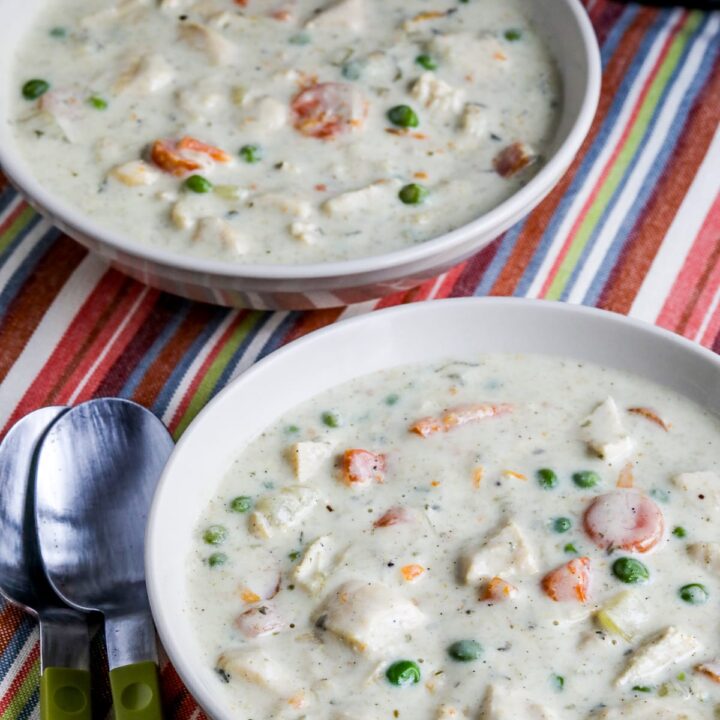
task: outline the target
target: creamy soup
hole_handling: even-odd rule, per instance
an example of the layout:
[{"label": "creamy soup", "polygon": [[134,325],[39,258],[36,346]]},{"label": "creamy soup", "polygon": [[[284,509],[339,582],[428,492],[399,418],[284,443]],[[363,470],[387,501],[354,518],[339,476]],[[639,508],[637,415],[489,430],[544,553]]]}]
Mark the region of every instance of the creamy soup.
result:
[{"label": "creamy soup", "polygon": [[39,19],[21,44],[14,71],[16,103],[12,121],[20,148],[38,180],[95,220],[138,241],[185,253],[251,263],[307,263],[374,255],[419,243],[461,226],[502,202],[529,180],[543,164],[556,128],[561,91],[551,56],[525,15],[526,0],[338,0],[48,0]]},{"label": "creamy soup", "polygon": [[197,526],[195,548],[188,559],[189,607],[208,665],[217,670],[217,693],[225,694],[237,720],[288,718],[327,720],[438,719],[714,718],[720,707],[720,547],[717,524],[720,513],[720,424],[716,417],[677,394],[628,374],[574,361],[534,356],[481,356],[477,361],[406,367],[371,375],[334,389],[293,410],[244,448]]}]

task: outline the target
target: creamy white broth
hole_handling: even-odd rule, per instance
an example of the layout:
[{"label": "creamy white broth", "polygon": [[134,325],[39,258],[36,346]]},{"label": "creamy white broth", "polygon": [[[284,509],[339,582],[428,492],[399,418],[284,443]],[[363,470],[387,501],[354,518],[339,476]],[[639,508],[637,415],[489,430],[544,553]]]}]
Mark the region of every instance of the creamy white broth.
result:
[{"label": "creamy white broth", "polygon": [[[141,241],[181,252],[238,262],[306,263],[374,255],[419,243],[464,224],[500,203],[528,181],[541,167],[555,132],[562,90],[550,54],[527,19],[524,0],[431,3],[424,0],[345,0],[338,5],[318,0],[233,2],[229,0],[50,0],[21,45],[13,75],[18,87],[14,121],[17,142],[39,181],[104,225]],[[176,175],[159,169],[153,143],[166,138],[174,154],[166,170],[189,161],[201,168]],[[418,127],[401,128],[387,118],[389,109],[406,104],[418,117]],[[187,136],[226,152],[222,159],[171,144]],[[343,119],[338,128],[325,118],[313,123],[313,102],[319,98]],[[30,79],[44,79],[51,88],[38,99],[24,99],[19,89]],[[421,204],[404,204],[398,191],[414,182],[428,193]],[[215,186],[209,193],[194,193],[183,186],[190,174],[198,174]],[[249,164],[239,149],[257,145],[260,160]],[[423,54],[429,59],[430,71],[416,60]],[[304,88],[307,102],[297,100]]]},{"label": "creamy white broth", "polygon": [[[367,720],[400,717],[422,720],[438,718],[712,718],[720,701],[720,686],[696,667],[718,656],[719,562],[713,552],[717,538],[720,424],[717,418],[681,396],[635,376],[574,361],[535,356],[481,356],[476,361],[405,367],[371,375],[333,389],[289,412],[242,451],[194,531],[198,542],[188,562],[189,608],[208,665],[218,669],[217,692],[226,694],[236,718],[302,718]],[[647,553],[600,549],[585,530],[582,518],[596,497],[633,492],[662,513],[659,543]],[[551,600],[543,589],[548,573],[581,556],[589,560],[590,582],[586,600]],[[422,437],[409,429],[422,417],[440,418],[446,409],[480,402],[498,409],[512,404],[512,410]],[[385,454],[384,482],[350,487],[342,481],[342,455],[350,447]],[[317,503],[298,521],[288,509],[267,539],[253,512],[268,513],[267,500],[285,488],[304,495],[316,493]],[[529,555],[488,561],[486,541],[511,521]],[[287,454],[296,442],[330,443],[331,451],[315,465],[305,456],[298,479]],[[308,548],[320,537],[328,538],[322,576],[294,575]],[[647,583],[626,584],[613,575],[612,566],[621,556],[637,559],[650,571]],[[486,593],[482,562],[515,588],[515,596],[491,602],[479,599]],[[417,662],[421,682],[398,688],[386,679],[387,668],[401,659]],[[480,643],[482,655],[472,663],[452,660],[447,649],[461,639]],[[613,397],[622,430],[604,428],[594,409]],[[680,587],[701,582],[709,596],[704,604],[689,604],[679,596]],[[410,513],[409,522],[374,527],[390,508],[403,508]],[[346,627],[338,616],[338,587],[348,603],[360,602]],[[595,471],[600,479],[596,487],[580,488],[572,478],[579,471]],[[480,547],[479,580],[460,561]],[[537,473],[551,468],[557,476],[557,486],[544,489]],[[223,527],[227,536],[217,546],[206,542],[206,531]],[[669,647],[678,661],[665,667],[653,654]],[[641,670],[618,687],[617,679],[637,662]],[[408,581],[403,567],[421,565],[421,576]],[[634,488],[616,489],[616,484],[631,472]],[[557,533],[557,519],[568,518],[572,528]],[[328,411],[340,420],[329,428],[323,418]],[[235,497],[245,498],[238,513],[229,506]],[[628,412],[628,408],[650,408],[657,415]],[[612,600],[625,591],[624,604],[618,609]],[[258,627],[277,631],[252,638]],[[378,600],[374,618],[362,614]]]}]

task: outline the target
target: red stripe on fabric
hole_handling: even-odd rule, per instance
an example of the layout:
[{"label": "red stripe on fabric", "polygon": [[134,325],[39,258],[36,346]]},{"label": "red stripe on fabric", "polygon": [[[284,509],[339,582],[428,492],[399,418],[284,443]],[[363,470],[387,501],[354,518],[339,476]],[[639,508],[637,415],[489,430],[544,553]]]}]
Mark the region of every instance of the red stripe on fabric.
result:
[{"label": "red stripe on fabric", "polygon": [[282,340],[281,344],[287,344],[313,331],[329,325],[335,322],[343,312],[344,308],[331,308],[327,309],[309,311],[300,316],[299,320],[295,322]]},{"label": "red stripe on fabric", "polygon": [[499,248],[502,241],[502,236],[490,244],[464,264],[462,271],[450,293],[449,297],[459,297],[473,295],[487,269],[494,258]]},{"label": "red stripe on fabric", "polygon": [[28,206],[23,200],[18,205],[8,216],[2,224],[0,224],[0,236],[8,230],[8,229],[17,219]]},{"label": "red stripe on fabric", "polygon": [[4,653],[18,629],[23,619],[28,617],[17,607],[8,603],[4,607],[0,613],[0,656]]},{"label": "red stripe on fabric", "polygon": [[61,236],[47,251],[38,262],[33,271],[9,305],[5,314],[0,322],[0,382],[5,378],[56,297],[88,252],[69,238]]},{"label": "red stripe on fabric", "polygon": [[713,138],[720,121],[720,56],[709,81],[697,98],[667,166],[658,181],[647,204],[630,233],[618,260],[611,272],[597,305],[616,312],[628,313],[645,276],[672,222],[694,179]]},{"label": "red stripe on fabric", "polygon": [[466,261],[448,270],[440,286],[435,293],[435,298],[446,298],[449,296],[466,267],[467,263]]},{"label": "red stripe on fabric", "polygon": [[690,250],[683,266],[677,276],[672,289],[656,321],[658,325],[673,330],[679,326],[684,313],[697,289],[698,282],[706,268],[708,258],[720,244],[720,195],[718,195],[705,220]]},{"label": "red stripe on fabric", "polygon": [[581,209],[543,285],[541,292],[542,296],[546,295],[553,282],[590,210],[593,206],[609,175],[616,163],[618,157],[624,148],[644,103],[677,35],[688,16],[688,12],[683,12],[668,34],[656,61],[644,84],[621,135],[590,194]]},{"label": "red stripe on fabric", "polygon": [[[601,129],[616,97],[618,91],[634,59],[639,45],[649,23],[654,21],[657,11],[649,9],[641,9],[626,30],[615,52],[608,62],[603,77],[602,89],[597,111],[591,127],[577,155],[567,172],[545,200],[529,215],[508,259],[501,270],[489,294],[494,295],[514,295],[519,283],[536,252],[537,248],[550,221],[557,212],[562,201],[566,199],[571,186],[576,180],[586,153],[596,142]],[[549,288],[552,276],[548,275],[545,285]],[[541,295],[546,292],[546,288],[542,288]]]},{"label": "red stripe on fabric", "polygon": [[0,716],[4,713],[29,675],[34,665],[38,661],[39,655],[39,642],[35,642],[30,652],[12,681],[6,693],[0,699]]},{"label": "red stripe on fabric", "polygon": [[184,416],[201,383],[205,377],[209,369],[226,344],[240,325],[248,315],[248,311],[241,311],[229,325],[207,356],[196,373],[183,397],[173,417],[168,425],[169,430],[173,433]]}]

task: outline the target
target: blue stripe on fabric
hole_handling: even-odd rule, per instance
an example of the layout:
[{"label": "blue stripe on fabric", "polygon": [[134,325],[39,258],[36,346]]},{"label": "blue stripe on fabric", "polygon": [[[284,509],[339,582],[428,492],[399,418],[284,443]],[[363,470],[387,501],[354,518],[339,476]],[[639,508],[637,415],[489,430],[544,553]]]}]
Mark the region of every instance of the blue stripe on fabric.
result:
[{"label": "blue stripe on fabric", "polygon": [[526,223],[526,218],[509,229],[502,237],[498,245],[497,250],[488,266],[483,273],[481,279],[472,295],[476,296],[485,296],[490,292],[500,274],[505,266],[520,235]]},{"label": "blue stripe on fabric", "polygon": [[185,351],[181,359],[169,376],[157,396],[151,409],[159,416],[163,416],[173,396],[189,369],[191,365],[231,310],[224,308],[217,307],[203,329]]},{"label": "blue stripe on fabric", "polygon": [[282,345],[285,338],[288,333],[294,325],[303,315],[303,313],[294,311],[288,312],[286,317],[282,320],[263,347],[257,358],[259,360],[265,357]]},{"label": "blue stripe on fabric", "polygon": [[0,213],[4,212],[7,208],[19,194],[15,190],[12,186],[7,186],[0,194]]},{"label": "blue stripe on fabric", "polygon": [[560,201],[518,284],[516,295],[526,295],[556,238],[558,230],[578,194],[580,193],[592,168],[605,148],[608,140],[615,128],[617,120],[626,102],[630,89],[635,82],[642,66],[646,60],[649,50],[669,21],[670,13],[658,13],[658,18],[647,31],[635,54],[629,68],[620,85],[613,101],[593,143],[584,157],[575,177]]},{"label": "blue stripe on fabric", "polygon": [[624,7],[622,14],[617,19],[612,28],[606,37],[601,49],[601,60],[603,71],[617,49],[623,36],[637,15],[640,6],[634,5],[628,5]]},{"label": "blue stripe on fabric", "polygon": [[[53,228],[41,236],[34,247],[11,276],[0,293],[0,317],[4,316],[9,306],[15,298],[28,278],[32,273],[43,256],[61,233],[58,229]],[[19,235],[11,245],[15,250],[31,230],[41,221],[37,215]],[[8,254],[4,258],[7,262]],[[5,263],[1,262],[0,267]]]},{"label": "blue stripe on fabric", "polygon": [[[699,66],[698,71],[685,93],[662,146],[615,236],[583,299],[583,304],[593,304],[597,302],[631,232],[656,190],[658,180],[665,170],[684,130],[689,114],[711,73],[720,45],[713,47],[713,35],[708,36],[709,46]],[[683,68],[684,63],[695,44],[708,28],[710,17],[706,16],[705,21],[699,25],[685,49],[656,109],[645,136],[652,135],[663,110]],[[630,164],[623,180],[598,223],[577,265],[573,271],[561,299],[566,299],[579,274],[582,265],[596,242],[602,228],[604,219],[608,217],[621,198],[634,166]]]}]

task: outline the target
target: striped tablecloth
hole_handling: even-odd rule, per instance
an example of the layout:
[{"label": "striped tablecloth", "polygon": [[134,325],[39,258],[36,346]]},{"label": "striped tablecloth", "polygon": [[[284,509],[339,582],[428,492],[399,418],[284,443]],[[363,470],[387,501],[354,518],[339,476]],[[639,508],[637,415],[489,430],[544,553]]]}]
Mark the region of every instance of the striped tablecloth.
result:
[{"label": "striped tablecloth", "polygon": [[[222,387],[259,358],[299,336],[344,317],[390,305],[451,296],[484,295],[523,295],[594,305],[654,322],[720,351],[720,13],[648,8],[603,0],[585,0],[603,48],[604,84],[598,115],[580,155],[558,187],[532,215],[466,263],[412,291],[358,307],[302,313],[236,311],[194,303],[149,289],[113,270],[38,217],[0,178],[0,426],[4,429],[27,412],[44,405],[76,403],[96,396],[117,395],[131,398],[154,410],[178,436],[202,407]],[[15,608],[0,604],[0,720],[24,719],[38,713],[38,635],[35,624]],[[167,717],[185,719],[201,713],[165,659],[161,671]],[[96,682],[95,717],[105,717],[110,709],[100,642],[94,645]]]}]

